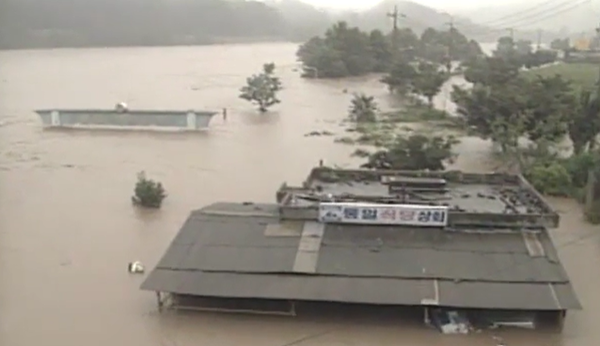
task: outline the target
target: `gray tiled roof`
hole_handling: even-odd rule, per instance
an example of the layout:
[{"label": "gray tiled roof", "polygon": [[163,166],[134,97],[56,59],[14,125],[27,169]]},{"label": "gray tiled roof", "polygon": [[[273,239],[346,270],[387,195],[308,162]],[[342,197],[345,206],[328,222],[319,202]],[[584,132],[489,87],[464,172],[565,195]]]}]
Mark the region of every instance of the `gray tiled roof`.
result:
[{"label": "gray tiled roof", "polygon": [[[193,212],[155,269],[142,285],[143,289],[185,294],[214,296],[303,300],[327,300],[347,302],[409,305],[422,303],[423,299],[435,299],[442,305],[485,308],[546,309],[579,308],[578,303],[547,232],[542,230],[534,236],[543,254],[532,254],[521,232],[467,232],[430,229],[328,224],[324,228],[313,271],[308,275],[295,272],[304,221],[279,221],[276,205],[215,204],[199,211]],[[437,290],[438,296],[434,298],[432,292]]]}]

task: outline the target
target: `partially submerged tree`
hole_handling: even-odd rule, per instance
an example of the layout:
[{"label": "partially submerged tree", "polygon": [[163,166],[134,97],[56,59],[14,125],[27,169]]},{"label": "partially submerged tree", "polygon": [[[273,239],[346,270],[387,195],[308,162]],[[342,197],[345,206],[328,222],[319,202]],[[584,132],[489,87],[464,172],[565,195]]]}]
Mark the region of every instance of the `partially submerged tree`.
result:
[{"label": "partially submerged tree", "polygon": [[451,59],[457,61],[466,61],[484,54],[481,48],[476,41],[470,40],[454,27],[449,30],[438,30],[431,28],[427,28],[421,35],[419,45],[418,56],[426,61],[450,67]]},{"label": "partially submerged tree", "polygon": [[519,74],[519,66],[510,60],[496,57],[479,57],[464,64],[465,69],[464,76],[467,81],[474,84],[489,85],[500,85],[516,78]]},{"label": "partially submerged tree", "polygon": [[552,162],[554,163],[534,165],[528,168],[524,173],[525,177],[530,181],[536,190],[543,194],[554,196],[569,196],[570,190],[572,184],[572,180],[566,168],[558,162]]},{"label": "partially submerged tree", "polygon": [[275,76],[275,64],[273,63],[263,64],[263,70],[260,74],[256,74],[250,77],[246,81],[247,85],[241,88],[240,98],[258,105],[259,111],[265,113],[268,109],[268,108],[276,104],[280,103],[280,101],[277,97],[277,93],[282,89],[282,86],[279,78]]},{"label": "partially submerged tree", "polygon": [[387,85],[390,92],[394,93],[398,93],[400,95],[405,95],[413,91],[413,84],[415,79],[417,75],[417,70],[406,60],[398,60],[393,66],[388,74],[381,78],[381,82]]},{"label": "partially submerged tree", "polygon": [[548,64],[555,62],[558,58],[558,52],[551,50],[539,49],[534,52],[530,54],[526,58],[523,65],[527,68],[539,67]]},{"label": "partially submerged tree", "polygon": [[428,102],[429,107],[433,108],[433,99],[440,91],[445,82],[450,78],[450,74],[440,69],[439,65],[421,61],[418,66],[418,71],[413,83],[413,92],[426,98]]},{"label": "partially submerged tree", "polygon": [[587,149],[594,149],[596,145],[596,139],[600,133],[600,101],[596,93],[588,90],[581,90],[575,105],[576,106],[571,108],[571,112],[568,123],[568,134],[573,144],[573,150],[576,155],[582,154]]},{"label": "partially submerged tree", "polygon": [[374,64],[373,71],[379,73],[388,71],[392,63],[394,55],[392,48],[391,41],[379,30],[373,30],[369,35],[369,47],[374,60]]},{"label": "partially submerged tree", "polygon": [[141,171],[143,172],[138,173],[137,180],[134,191],[134,196],[132,196],[132,202],[137,205],[148,208],[160,208],[164,199],[166,198],[166,193],[164,188],[161,183],[147,178],[145,172]]},{"label": "partially submerged tree", "polygon": [[455,87],[452,96],[458,107],[457,112],[463,116],[467,124],[483,138],[489,138],[500,146],[503,152],[518,149],[518,141],[521,137],[529,139],[541,153],[563,140],[567,133],[573,143],[574,151],[577,155],[589,147],[594,147],[596,138],[600,133],[600,105],[597,100],[596,92],[575,89],[570,81],[558,75],[548,77],[524,78],[515,73],[515,67],[509,63],[487,59],[491,66],[496,66],[492,74],[484,76],[478,68],[469,67],[471,80],[475,85],[469,90]]},{"label": "partially submerged tree", "polygon": [[523,81],[518,80],[488,87],[489,86],[476,85],[470,90],[460,88],[455,86],[452,95],[452,99],[457,105],[457,113],[465,119],[466,124],[484,139],[490,139],[495,143],[499,145],[503,153],[508,153],[511,149],[518,148],[518,141],[525,133],[529,110],[527,106],[528,101],[527,94],[522,88]]},{"label": "partially submerged tree", "polygon": [[455,145],[459,143],[457,139],[451,136],[448,137],[438,136],[429,137],[421,134],[415,134],[408,137],[397,137],[393,143],[383,150],[376,152],[368,156],[368,162],[362,165],[363,168],[378,169],[419,170],[426,170],[437,171],[444,170],[447,163],[452,163],[456,156],[452,149]]},{"label": "partially submerged tree", "polygon": [[560,50],[565,51],[570,49],[571,48],[570,39],[568,38],[562,39],[558,39],[558,38],[551,41],[550,48],[554,50]]},{"label": "partially submerged tree", "polygon": [[506,36],[497,39],[496,49],[492,53],[493,57],[495,57],[507,60],[516,58],[517,53],[517,49],[515,40],[512,37]]},{"label": "partially submerged tree", "polygon": [[481,48],[477,42],[469,40],[455,28],[448,31],[440,31],[430,28],[426,30],[420,38],[410,28],[397,29],[387,36],[378,30],[365,32],[344,22],[338,22],[328,29],[322,37],[314,37],[300,46],[297,55],[305,70],[304,77],[335,78],[354,76],[359,76],[374,72],[389,72],[394,63],[400,59],[410,61],[417,58],[439,64],[450,63],[449,58],[459,61],[465,61],[482,54]]},{"label": "partially submerged tree", "polygon": [[378,110],[378,106],[373,96],[368,96],[364,94],[355,94],[351,102],[349,113],[351,120],[358,122],[372,122],[376,120],[376,114]]},{"label": "partially submerged tree", "polygon": [[528,101],[526,106],[528,110],[525,122],[525,133],[527,138],[539,147],[547,145],[555,144],[563,140],[567,132],[569,120],[573,115],[573,112],[577,102],[570,82],[559,75],[548,77],[539,77],[529,81],[524,86],[523,93],[527,94]]},{"label": "partially submerged tree", "polygon": [[518,67],[528,67],[526,68],[536,67],[556,61],[557,57],[556,51],[538,49],[534,52],[532,42],[528,40],[519,40],[515,41],[510,37],[501,37],[497,43],[497,48],[493,53],[493,57],[502,59]]}]

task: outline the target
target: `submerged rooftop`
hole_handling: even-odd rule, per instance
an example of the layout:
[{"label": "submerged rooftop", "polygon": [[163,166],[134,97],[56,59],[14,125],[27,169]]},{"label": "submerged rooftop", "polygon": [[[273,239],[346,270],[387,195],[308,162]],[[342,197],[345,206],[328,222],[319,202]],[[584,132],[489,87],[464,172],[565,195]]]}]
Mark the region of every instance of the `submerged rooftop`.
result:
[{"label": "submerged rooftop", "polygon": [[324,223],[306,219],[283,219],[280,204],[218,203],[193,211],[161,260],[142,285],[142,289],[180,294],[210,297],[296,300],[399,305],[426,305],[474,308],[556,311],[581,308],[547,232],[542,227],[525,230],[498,229],[494,232],[474,226],[458,228],[426,228],[399,226]]},{"label": "submerged rooftop", "polygon": [[437,172],[350,170],[320,167],[312,170],[302,186],[296,187],[283,184],[277,193],[277,200],[284,218],[310,218],[320,203],[327,202],[339,202],[389,204],[402,204],[447,207],[450,214],[449,224],[467,225],[472,224],[504,226],[534,226],[557,227],[559,222],[558,215],[522,176],[502,174],[474,174],[455,171]]}]

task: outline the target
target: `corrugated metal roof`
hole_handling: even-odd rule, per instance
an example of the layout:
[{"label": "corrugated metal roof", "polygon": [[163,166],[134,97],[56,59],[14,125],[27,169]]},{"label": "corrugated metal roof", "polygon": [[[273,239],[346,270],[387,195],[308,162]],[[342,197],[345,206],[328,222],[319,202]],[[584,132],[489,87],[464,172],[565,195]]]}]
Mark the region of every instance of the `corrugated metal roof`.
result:
[{"label": "corrugated metal roof", "polygon": [[[302,232],[302,223],[280,225],[275,208],[269,205],[259,206],[236,204],[230,208],[227,204],[209,206],[206,210],[193,212],[157,266],[143,285],[144,289],[187,294],[227,296],[226,292],[249,288],[247,292],[232,292],[232,297],[253,292],[252,285],[265,285],[264,293],[256,298],[327,300],[384,304],[421,304],[423,297],[423,281],[440,280],[440,304],[445,301],[446,305],[484,308],[493,305],[501,309],[503,302],[515,301],[515,308],[525,307],[523,300],[539,309],[545,304],[546,309],[556,309],[557,302],[551,305],[550,292],[559,298],[552,298],[568,308],[579,305],[571,288],[565,289],[569,280],[557,257],[555,249],[546,231],[527,239],[543,250],[543,256],[533,256],[521,233],[474,233],[452,232],[439,229],[428,229],[349,225],[326,225],[320,234],[315,234],[308,222]],[[299,259],[306,259],[301,266],[297,263]],[[276,296],[262,296],[272,291]],[[432,285],[426,284],[425,291],[430,290]],[[301,240],[305,235],[313,238]],[[557,286],[554,292],[548,288]],[[306,244],[314,245],[309,250]],[[524,298],[515,297],[524,294]]]}]

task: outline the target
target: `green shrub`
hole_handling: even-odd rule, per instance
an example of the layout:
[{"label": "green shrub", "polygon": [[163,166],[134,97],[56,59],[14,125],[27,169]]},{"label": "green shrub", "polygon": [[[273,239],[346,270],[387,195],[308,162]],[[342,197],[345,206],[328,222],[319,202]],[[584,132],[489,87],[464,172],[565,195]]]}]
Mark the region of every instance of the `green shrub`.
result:
[{"label": "green shrub", "polygon": [[166,193],[161,183],[147,178],[144,171],[138,173],[137,180],[134,191],[134,195],[132,198],[133,203],[140,206],[148,208],[160,208],[164,199],[166,198]]},{"label": "green shrub", "polygon": [[572,190],[572,181],[568,171],[562,164],[556,162],[546,165],[539,164],[531,167],[525,172],[525,176],[537,191],[543,194],[554,196],[569,196]]},{"label": "green shrub", "polygon": [[447,112],[442,110],[440,110],[433,108],[422,109],[420,116],[420,119],[425,120],[445,120],[449,118],[449,116]]},{"label": "green shrub", "polygon": [[360,149],[360,148],[354,151],[351,156],[354,157],[364,158],[369,157],[371,153],[368,151],[364,149]]},{"label": "green shrub", "polygon": [[597,202],[593,202],[589,209],[585,211],[585,217],[588,222],[592,224],[600,224],[600,201],[595,201]]},{"label": "green shrub", "polygon": [[598,166],[598,160],[595,156],[598,154],[586,152],[578,155],[574,155],[566,159],[562,162],[564,166],[570,175],[573,186],[580,188],[585,187],[587,184],[588,174],[589,170],[593,169]]}]

